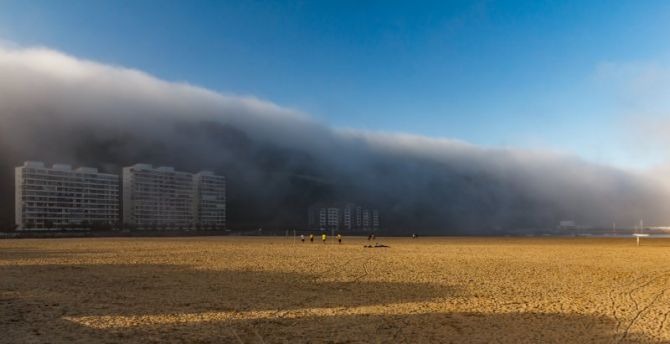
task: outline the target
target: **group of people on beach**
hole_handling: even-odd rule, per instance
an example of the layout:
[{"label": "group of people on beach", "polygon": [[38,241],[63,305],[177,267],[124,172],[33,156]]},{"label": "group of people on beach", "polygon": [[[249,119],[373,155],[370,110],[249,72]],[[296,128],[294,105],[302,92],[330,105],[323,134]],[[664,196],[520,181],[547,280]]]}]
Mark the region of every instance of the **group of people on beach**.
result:
[{"label": "group of people on beach", "polygon": [[[321,239],[324,245],[325,244],[327,243],[327,235],[325,232],[321,234]],[[341,244],[342,242],[342,235],[338,233],[336,236],[337,240],[338,240],[338,244]],[[314,241],[314,234],[309,233],[309,239],[312,244]],[[305,243],[305,235],[303,234],[300,235],[301,241],[301,242]]]},{"label": "group of people on beach", "polygon": [[[375,243],[374,245],[370,244],[363,246],[366,248],[386,248],[390,246],[379,243]],[[321,239],[323,244],[327,244],[328,237],[326,232],[321,231]],[[369,242],[376,239],[375,233],[370,233],[367,238]],[[313,243],[315,239],[315,235],[311,232],[308,237],[310,242]],[[342,236],[339,232],[336,236],[339,245],[342,243]],[[307,237],[303,234],[301,234],[300,237],[302,243],[305,243]],[[412,239],[417,239],[418,237],[417,233],[412,233]]]},{"label": "group of people on beach", "polygon": [[[326,233],[322,231],[321,235],[321,239],[323,244],[327,244],[328,237]],[[315,239],[315,235],[311,232],[308,237],[310,243],[313,243]],[[374,233],[372,233],[368,235],[368,241],[372,241],[376,239],[376,237]],[[342,243],[342,236],[339,232],[336,236],[339,245]],[[300,234],[300,239],[302,243],[305,243],[307,238],[304,234]],[[371,245],[367,245],[364,247],[389,247],[385,245],[381,245],[377,243],[373,246]]]}]

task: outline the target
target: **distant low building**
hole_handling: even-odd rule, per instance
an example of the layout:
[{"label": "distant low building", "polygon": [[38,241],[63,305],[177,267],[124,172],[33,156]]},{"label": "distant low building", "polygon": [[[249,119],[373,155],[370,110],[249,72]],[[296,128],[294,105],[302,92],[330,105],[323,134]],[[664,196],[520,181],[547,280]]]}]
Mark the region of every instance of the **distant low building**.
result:
[{"label": "distant low building", "polygon": [[338,231],[376,231],[380,229],[380,220],[379,211],[375,209],[368,209],[353,203],[346,203],[342,204],[318,204],[311,206],[308,210],[308,224],[311,229],[322,229]]},{"label": "distant low building", "polygon": [[578,229],[578,227],[574,220],[563,220],[559,222],[558,229],[563,230],[571,230]]},{"label": "distant low building", "polygon": [[25,162],[23,165],[15,168],[15,221],[19,230],[40,229],[110,228],[118,223],[120,216],[119,191],[119,175],[98,172],[96,168],[82,167],[73,170],[70,165],[58,164],[48,167],[42,162]]}]

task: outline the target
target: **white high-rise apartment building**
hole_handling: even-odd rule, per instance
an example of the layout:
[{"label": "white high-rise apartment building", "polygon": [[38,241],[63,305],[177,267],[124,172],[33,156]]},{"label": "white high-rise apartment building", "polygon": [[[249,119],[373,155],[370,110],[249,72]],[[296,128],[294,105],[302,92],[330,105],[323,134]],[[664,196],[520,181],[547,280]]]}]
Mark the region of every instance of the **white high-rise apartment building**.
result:
[{"label": "white high-rise apartment building", "polygon": [[215,229],[225,228],[226,220],[226,180],[224,176],[219,176],[209,171],[202,171],[194,175],[195,199],[195,208],[196,224],[205,228],[217,228]]},{"label": "white high-rise apartment building", "polygon": [[207,228],[225,228],[226,210],[225,177],[216,175],[210,172],[202,172],[195,174],[176,171],[171,167],[161,167],[155,168],[151,165],[145,164],[137,164],[123,168],[123,220],[125,224],[135,225],[141,228],[164,228],[175,229],[199,226]]},{"label": "white high-rise apartment building", "polygon": [[107,226],[115,225],[119,220],[119,175],[100,173],[94,168],[81,167],[73,170],[69,165],[57,164],[47,168],[42,162],[25,162],[23,166],[15,167],[15,221],[19,229],[50,229]]},{"label": "white high-rise apartment building", "polygon": [[123,168],[122,176],[123,184],[123,223],[139,226],[141,228],[158,227],[175,229],[193,226],[195,219],[193,210],[194,198],[194,191],[193,174],[184,172],[177,172],[171,167],[160,167],[156,168],[148,164],[135,164],[135,165]]}]

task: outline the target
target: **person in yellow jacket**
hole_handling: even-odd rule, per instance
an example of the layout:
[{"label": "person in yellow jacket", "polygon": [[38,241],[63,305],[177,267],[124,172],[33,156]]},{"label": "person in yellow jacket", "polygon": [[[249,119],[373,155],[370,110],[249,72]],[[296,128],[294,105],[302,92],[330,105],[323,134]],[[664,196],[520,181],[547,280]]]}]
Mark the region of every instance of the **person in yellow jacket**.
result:
[{"label": "person in yellow jacket", "polygon": [[322,237],[321,235],[322,241],[325,245],[326,244],[327,236],[325,233],[322,233]]}]

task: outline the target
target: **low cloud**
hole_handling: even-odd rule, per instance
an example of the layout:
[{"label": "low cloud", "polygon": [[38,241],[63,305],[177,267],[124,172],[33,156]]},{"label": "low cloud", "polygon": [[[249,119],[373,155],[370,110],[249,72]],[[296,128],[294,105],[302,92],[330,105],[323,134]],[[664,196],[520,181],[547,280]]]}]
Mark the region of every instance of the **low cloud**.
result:
[{"label": "low cloud", "polygon": [[486,148],[455,140],[430,138],[412,135],[331,128],[298,111],[255,98],[222,94],[188,84],[163,81],[140,71],[83,60],[49,49],[25,49],[0,47],[0,202],[4,207],[2,215],[8,218],[12,204],[12,167],[27,159],[95,166],[117,173],[122,166],[138,162],[167,165],[190,171],[212,169],[229,176],[230,225],[234,227],[273,226],[299,226],[305,223],[307,206],[318,201],[353,201],[380,208],[384,226],[393,230],[421,231],[435,233],[500,233],[551,227],[564,218],[588,224],[633,223],[643,218],[649,223],[668,222],[668,192],[664,185],[648,175],[590,163],[572,156],[543,151]]}]

